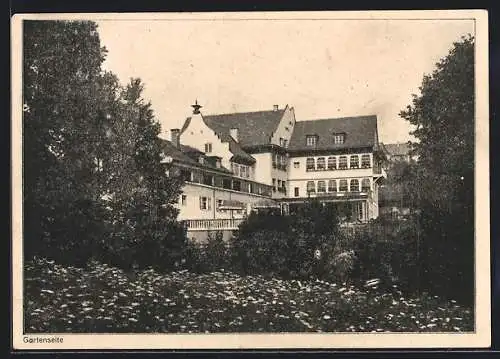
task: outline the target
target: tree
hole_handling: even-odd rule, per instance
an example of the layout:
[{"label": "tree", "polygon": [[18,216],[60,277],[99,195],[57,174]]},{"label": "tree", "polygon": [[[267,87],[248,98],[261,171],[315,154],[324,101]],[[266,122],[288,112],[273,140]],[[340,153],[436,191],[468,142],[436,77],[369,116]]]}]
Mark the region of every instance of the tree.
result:
[{"label": "tree", "polygon": [[423,281],[433,289],[451,296],[458,296],[468,300],[472,299],[474,279],[474,105],[474,37],[468,36],[455,43],[447,56],[437,63],[435,71],[430,75],[424,76],[419,96],[414,96],[412,104],[399,114],[417,128],[413,133],[417,141],[412,144],[412,152],[419,159],[411,171],[411,182],[416,201],[421,212],[421,222],[424,234],[421,245],[422,253]]},{"label": "tree", "polygon": [[94,144],[90,141],[97,114],[96,109],[97,91],[96,84],[100,74],[100,65],[104,59],[105,51],[100,45],[96,24],[90,22],[34,21],[24,21],[23,61],[23,168],[24,236],[26,254],[51,252],[55,247],[73,253],[74,261],[87,256],[94,239],[100,236],[102,229],[100,222],[101,209],[96,201],[95,188],[91,174],[94,169],[92,154]]},{"label": "tree", "polygon": [[102,256],[102,250],[107,251],[107,259],[112,258],[127,266],[135,260],[144,264],[173,261],[183,249],[183,228],[176,222],[177,212],[173,205],[182,184],[176,179],[167,178],[161,163],[162,149],[159,137],[160,125],[155,119],[150,105],[141,98],[143,87],[139,79],[134,79],[123,88],[114,74],[101,71],[106,51],[101,47],[96,24],[88,21],[26,21],[24,25],[24,60],[23,175],[25,254],[28,258],[36,253],[73,264],[83,264],[92,256]]},{"label": "tree", "polygon": [[[113,113],[110,117],[111,123],[109,139],[112,146],[107,153],[103,153],[109,168],[107,175],[108,181],[107,186],[108,204],[112,209],[109,213],[108,218],[114,229],[105,245],[121,266],[142,265],[159,265],[164,267],[179,261],[184,254],[186,244],[183,229],[176,221],[178,211],[173,205],[179,196],[182,183],[178,178],[167,177],[161,164],[162,156],[162,145],[159,137],[160,125],[155,119],[150,103],[145,103],[142,97],[143,86],[140,79],[131,79],[129,83],[119,94]],[[117,82],[116,78],[108,74],[108,85]]]}]

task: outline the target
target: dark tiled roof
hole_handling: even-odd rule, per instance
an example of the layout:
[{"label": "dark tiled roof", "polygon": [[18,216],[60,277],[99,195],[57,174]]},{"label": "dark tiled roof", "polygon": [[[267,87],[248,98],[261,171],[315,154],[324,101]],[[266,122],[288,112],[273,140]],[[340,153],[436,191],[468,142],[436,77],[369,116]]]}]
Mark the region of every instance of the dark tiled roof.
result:
[{"label": "dark tiled roof", "polygon": [[163,151],[166,155],[172,157],[176,161],[189,165],[197,167],[202,168],[219,171],[230,174],[231,173],[229,170],[222,167],[218,168],[210,164],[210,162],[206,162],[202,164],[190,157],[187,153],[191,152],[198,152],[202,155],[202,152],[195,149],[193,147],[181,145],[181,149],[179,149],[171,142],[167,140],[161,139],[162,143]]},{"label": "dark tiled roof", "polygon": [[238,128],[239,144],[243,147],[257,145],[266,145],[270,143],[273,132],[277,129],[279,123],[286,109],[279,110],[263,111],[225,114],[211,115],[203,116],[206,124],[219,134],[225,134],[229,135],[231,128]]},{"label": "dark tiled roof", "polygon": [[[350,148],[371,147],[376,145],[377,131],[377,118],[374,114],[370,116],[364,116],[324,119],[304,121],[297,121],[295,125],[288,149],[291,151],[308,150],[316,149],[317,150],[325,150]],[[332,135],[337,133],[345,133],[345,142],[342,144],[334,144]],[[318,139],[315,147],[306,146],[306,135],[317,135]]]},{"label": "dark tiled roof", "polygon": [[384,144],[385,148],[389,154],[390,155],[409,155],[410,151],[410,145],[407,143],[395,143],[393,144]]}]

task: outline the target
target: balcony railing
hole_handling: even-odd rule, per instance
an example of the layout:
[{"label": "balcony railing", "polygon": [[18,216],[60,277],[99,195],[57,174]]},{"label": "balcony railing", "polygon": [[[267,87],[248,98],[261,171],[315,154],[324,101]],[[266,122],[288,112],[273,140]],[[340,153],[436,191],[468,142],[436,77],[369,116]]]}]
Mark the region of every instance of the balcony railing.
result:
[{"label": "balcony railing", "polygon": [[244,220],[243,218],[233,218],[231,219],[192,219],[183,221],[185,226],[188,231],[194,231],[217,230],[236,230],[239,226]]}]

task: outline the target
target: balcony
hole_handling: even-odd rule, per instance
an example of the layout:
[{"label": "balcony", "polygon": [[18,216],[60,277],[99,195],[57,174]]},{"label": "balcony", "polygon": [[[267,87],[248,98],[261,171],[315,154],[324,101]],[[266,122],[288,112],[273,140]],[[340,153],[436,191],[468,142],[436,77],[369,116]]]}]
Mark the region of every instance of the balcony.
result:
[{"label": "balcony", "polygon": [[243,218],[234,218],[230,219],[195,219],[187,220],[183,221],[184,224],[188,231],[192,231],[225,230],[237,230],[239,226],[244,220]]}]

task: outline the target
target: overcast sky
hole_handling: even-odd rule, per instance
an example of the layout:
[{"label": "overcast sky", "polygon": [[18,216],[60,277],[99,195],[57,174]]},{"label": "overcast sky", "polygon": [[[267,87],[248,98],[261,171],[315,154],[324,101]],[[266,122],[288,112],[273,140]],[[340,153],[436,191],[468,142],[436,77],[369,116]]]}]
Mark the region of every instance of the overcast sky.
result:
[{"label": "overcast sky", "polygon": [[124,84],[131,77],[140,77],[145,85],[144,97],[151,102],[156,116],[162,126],[162,137],[169,137],[169,129],[181,127],[185,118],[191,114],[191,106],[196,98],[203,107],[202,113],[208,114],[272,109],[273,104],[294,106],[297,121],[325,118],[376,114],[378,118],[379,138],[384,143],[408,141],[411,127],[397,114],[411,102],[411,93],[417,93],[424,74],[432,72],[436,62],[447,54],[453,42],[474,31],[473,20],[273,20],[231,21],[227,20],[205,21],[163,21],[103,20],[97,22],[102,44],[109,50],[104,67],[115,73]]}]

